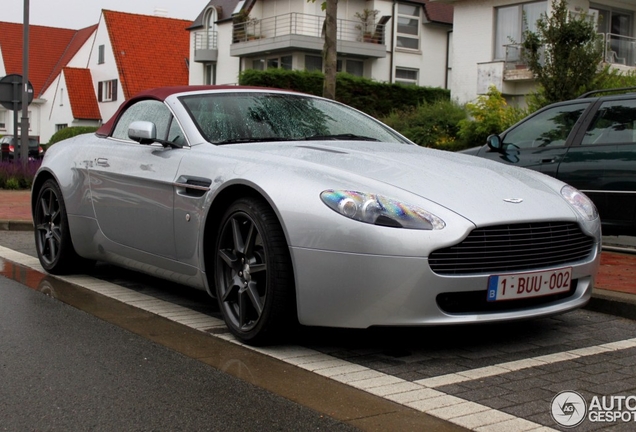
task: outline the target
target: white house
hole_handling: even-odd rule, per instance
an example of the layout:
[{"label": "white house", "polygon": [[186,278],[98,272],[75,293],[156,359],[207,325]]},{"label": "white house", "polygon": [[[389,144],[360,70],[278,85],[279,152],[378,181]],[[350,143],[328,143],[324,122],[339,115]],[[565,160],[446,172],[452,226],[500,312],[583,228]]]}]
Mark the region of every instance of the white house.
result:
[{"label": "white house", "polygon": [[[30,128],[29,133],[45,144],[56,131],[69,126],[98,126],[110,118],[125,99],[145,89],[171,85],[188,85],[188,78],[190,33],[187,29],[192,21],[103,10],[98,24],[82,30],[73,30],[39,26],[30,26],[30,54],[29,79],[34,88],[35,98],[29,109]],[[0,77],[9,74],[22,74],[22,24],[0,22]],[[0,135],[13,134],[13,111],[0,108]]]},{"label": "white house", "polygon": [[[190,84],[236,84],[241,71],[248,69],[264,69],[272,67],[299,70],[322,70],[323,26],[325,12],[321,10],[321,1],[312,2],[292,0],[211,0],[191,26],[191,51]],[[449,50],[453,16],[452,6],[432,3],[428,0],[410,1],[366,0],[339,0],[338,5],[338,69],[352,74],[386,82],[400,82],[419,85],[446,88],[450,77]]]},{"label": "white house", "polygon": [[[530,71],[519,60],[519,46],[524,28],[524,18],[532,31],[540,14],[550,14],[551,0],[528,1],[508,0],[430,0],[437,3],[454,5],[452,64],[455,70],[462,72],[453,74],[450,84],[452,98],[461,103],[472,101],[479,95],[486,93],[492,84],[510,100],[522,103],[523,97],[534,89],[536,84]],[[635,0],[569,0],[568,7],[573,13],[585,13],[591,16],[604,40],[604,61],[624,71],[636,69],[636,30],[634,22],[636,4]]]}]

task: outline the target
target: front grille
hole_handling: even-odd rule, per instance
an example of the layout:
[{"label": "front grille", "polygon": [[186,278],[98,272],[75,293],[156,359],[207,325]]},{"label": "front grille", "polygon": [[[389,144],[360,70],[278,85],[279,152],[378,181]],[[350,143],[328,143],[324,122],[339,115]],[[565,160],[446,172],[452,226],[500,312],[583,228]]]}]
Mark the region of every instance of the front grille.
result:
[{"label": "front grille", "polygon": [[576,223],[562,222],[545,222],[495,226],[475,229],[466,239],[459,244],[432,252],[429,257],[429,264],[433,272],[442,275],[453,275],[491,273],[502,273],[516,271],[534,270],[547,267],[551,267],[573,263],[587,258],[593,253],[594,239],[582,232]]},{"label": "front grille", "polygon": [[445,293],[441,293],[436,297],[436,301],[441,310],[447,313],[453,314],[468,313],[493,313],[510,311],[548,306],[550,304],[572,296],[576,291],[578,280],[573,280],[569,290],[558,294],[529,298],[491,302],[487,301],[487,290],[465,292]]}]

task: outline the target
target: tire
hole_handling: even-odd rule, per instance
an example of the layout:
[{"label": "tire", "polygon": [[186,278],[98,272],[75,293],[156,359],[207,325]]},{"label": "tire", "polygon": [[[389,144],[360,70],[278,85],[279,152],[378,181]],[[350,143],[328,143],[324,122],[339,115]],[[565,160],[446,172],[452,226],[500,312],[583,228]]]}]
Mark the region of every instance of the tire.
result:
[{"label": "tire", "polygon": [[261,345],[279,341],[293,334],[297,326],[294,280],[289,251],[283,231],[273,210],[262,200],[251,198],[241,198],[229,206],[220,223],[215,243],[215,282],[217,299],[226,324],[233,335],[244,342],[253,345]]},{"label": "tire", "polygon": [[65,205],[60,188],[54,180],[50,179],[43,184],[38,193],[34,214],[35,242],[39,260],[43,268],[51,274],[68,274],[90,265],[94,262],[79,257],[75,251],[71,240],[67,214]]}]

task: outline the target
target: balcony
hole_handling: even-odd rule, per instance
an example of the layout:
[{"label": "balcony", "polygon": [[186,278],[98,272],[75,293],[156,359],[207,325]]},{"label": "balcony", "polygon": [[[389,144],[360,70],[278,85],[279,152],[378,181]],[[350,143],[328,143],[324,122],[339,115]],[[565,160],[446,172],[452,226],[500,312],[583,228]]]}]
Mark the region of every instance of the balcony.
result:
[{"label": "balcony", "polygon": [[[322,36],[324,17],[320,16],[296,13],[282,15],[260,19],[251,19],[246,22],[233,24],[233,40],[229,51],[232,56],[244,56],[281,51],[297,50],[322,51],[324,44],[324,40]],[[386,58],[386,47],[384,41],[385,24],[373,24],[371,31],[363,31],[363,24],[359,21],[338,19],[337,24],[337,51],[341,54],[355,55],[361,58]]]},{"label": "balcony", "polygon": [[604,61],[622,70],[632,70],[636,65],[636,38],[617,34],[608,33],[606,34],[602,34],[604,50]]},{"label": "balcony", "polygon": [[217,38],[217,32],[210,30],[204,30],[202,31],[198,31],[194,33],[194,61],[203,63],[216,62],[218,57]]},{"label": "balcony", "polygon": [[[600,35],[603,48],[603,62],[612,65],[612,67],[625,71],[631,71],[636,69],[636,38],[622,35],[608,33],[606,34],[601,33]],[[523,59],[523,47],[519,44],[510,44],[505,46],[506,50],[504,65],[504,80],[509,81],[531,80],[534,76]]]}]

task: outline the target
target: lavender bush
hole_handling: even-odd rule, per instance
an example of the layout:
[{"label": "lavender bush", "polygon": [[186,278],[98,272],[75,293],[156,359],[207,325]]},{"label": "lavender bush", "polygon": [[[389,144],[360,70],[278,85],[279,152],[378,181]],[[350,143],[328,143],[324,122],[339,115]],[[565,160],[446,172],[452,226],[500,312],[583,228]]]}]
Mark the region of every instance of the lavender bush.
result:
[{"label": "lavender bush", "polygon": [[0,189],[30,189],[36,172],[41,164],[41,160],[29,160],[24,168],[20,160],[17,161],[4,161],[0,162]]}]

